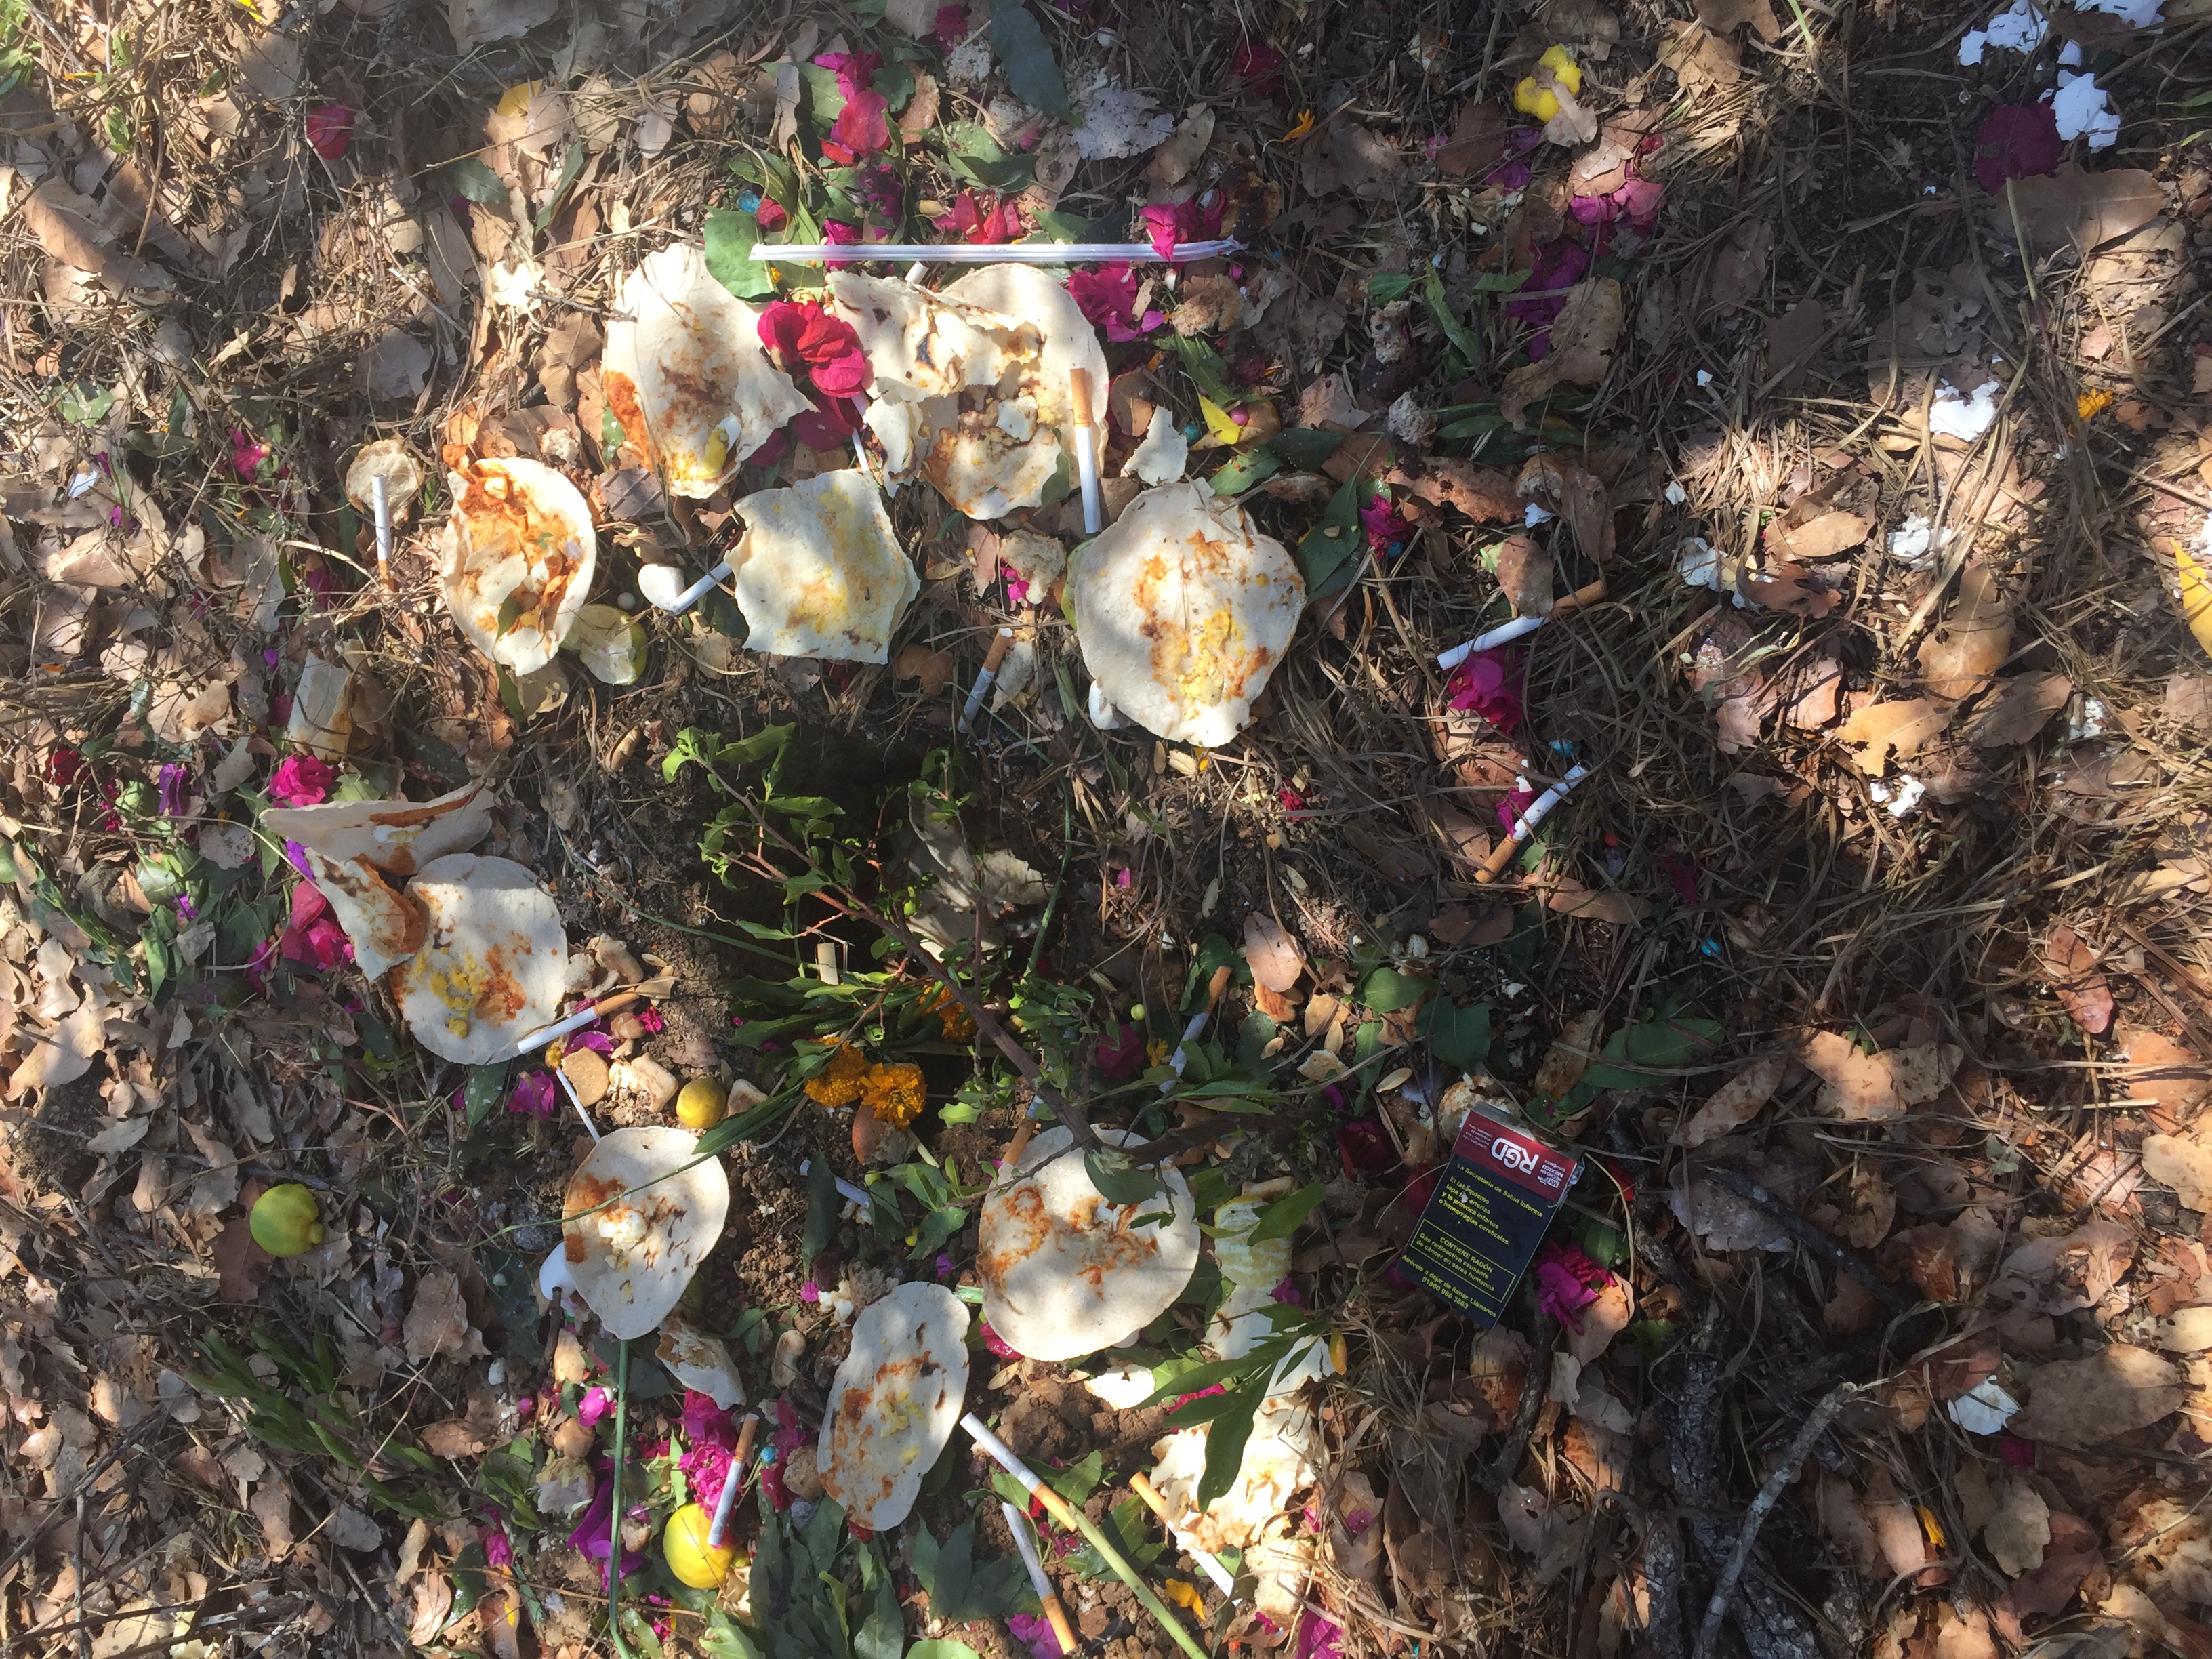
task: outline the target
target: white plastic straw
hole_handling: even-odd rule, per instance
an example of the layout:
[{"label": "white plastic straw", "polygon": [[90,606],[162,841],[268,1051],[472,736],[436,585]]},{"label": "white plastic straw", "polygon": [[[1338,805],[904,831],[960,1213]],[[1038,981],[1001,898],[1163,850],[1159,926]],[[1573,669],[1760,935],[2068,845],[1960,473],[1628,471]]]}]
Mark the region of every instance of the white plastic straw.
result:
[{"label": "white plastic straw", "polygon": [[[1188,1056],[1183,1045],[1194,1042],[1202,1036],[1209,1022],[1211,1010],[1202,1010],[1189,1018],[1182,1038],[1170,1060],[1170,1068],[1177,1079],[1183,1075],[1188,1061]],[[1175,1085],[1172,1079],[1160,1085],[1160,1092],[1170,1092]]]},{"label": "white plastic straw", "polygon": [[[866,1189],[839,1177],[832,1177],[836,1189],[846,1200],[866,1208],[872,1206],[872,1195]],[[799,1170],[802,1176],[811,1172],[811,1159],[802,1161]]]},{"label": "white plastic straw", "polygon": [[392,519],[388,496],[389,481],[380,470],[372,477],[372,489],[376,548],[380,573],[389,583],[389,562],[392,546]]},{"label": "white plastic straw", "polygon": [[727,561],[720,562],[704,575],[664,608],[669,615],[681,615],[695,605],[712,589],[730,574],[731,567]]},{"label": "white plastic straw", "polygon": [[599,1131],[562,1070],[558,1066],[552,1068],[560,1085],[571,1102],[594,1145],[598,1144],[601,1138]]},{"label": "white plastic straw", "polygon": [[1548,616],[1533,615],[1518,617],[1485,632],[1465,642],[1438,653],[1437,659],[1439,668],[1447,672],[1455,670],[1472,654],[1492,649],[1522,637],[1543,625],[1549,619]]},{"label": "white plastic straw", "polygon": [[1034,1493],[1040,1490],[1042,1482],[1011,1449],[972,1412],[961,1418],[961,1425],[987,1454],[1029,1492]]},{"label": "white plastic straw", "polygon": [[1243,245],[1233,238],[1175,245],[1171,253],[1164,257],[1151,243],[1048,243],[925,245],[918,244],[756,244],[751,256],[756,261],[815,263],[878,261],[968,264],[1178,263],[1221,256],[1242,250]]}]

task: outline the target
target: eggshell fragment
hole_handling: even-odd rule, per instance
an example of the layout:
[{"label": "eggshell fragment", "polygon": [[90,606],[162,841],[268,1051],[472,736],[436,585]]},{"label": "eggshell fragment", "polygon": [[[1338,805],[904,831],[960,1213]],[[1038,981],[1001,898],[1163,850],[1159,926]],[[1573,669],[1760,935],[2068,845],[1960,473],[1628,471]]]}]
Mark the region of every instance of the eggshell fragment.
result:
[{"label": "eggshell fragment", "polygon": [[747,647],[752,650],[792,657],[885,664],[892,634],[921,587],[913,563],[897,543],[879,489],[866,474],[848,469],[818,475],[787,488],[757,492],[735,503],[749,528],[731,556],[735,598],[748,623]]},{"label": "eggshell fragment", "polygon": [[573,483],[544,462],[517,458],[476,459],[447,475],[455,505],[447,527],[442,577],[444,599],[465,636],[485,655],[524,677],[550,664],[586,599],[595,568],[596,536],[588,507]]},{"label": "eggshell fragment", "polygon": [[969,1379],[967,1308],[950,1288],[912,1282],[900,1285],[862,1310],[854,1323],[850,1351],[836,1374],[828,1401],[817,1468],[823,1486],[856,1522],[878,1533],[907,1519],[919,1494],[921,1479],[933,1468],[958,1423]]},{"label": "eggshell fragment", "polygon": [[727,1176],[718,1159],[696,1154],[697,1138],[682,1129],[649,1127],[619,1129],[605,1134],[571,1178],[563,1200],[563,1254],[579,1291],[608,1334],[626,1340],[643,1337],[668,1318],[697,1268],[717,1243],[726,1219],[729,1198]]},{"label": "eggshell fragment", "polygon": [[1082,553],[1071,580],[1079,640],[1085,664],[1113,707],[1164,739],[1212,746],[1225,744],[1250,721],[1253,704],[1288,648],[1306,597],[1294,560],[1279,543],[1258,532],[1249,514],[1200,483],[1166,484],[1144,492]]},{"label": "eggshell fragment", "polygon": [[418,1042],[443,1059],[470,1066],[489,1064],[509,1054],[520,1037],[556,1018],[566,981],[567,939],[556,905],[528,868],[508,860],[457,853],[430,861],[409,885],[408,896],[422,910],[426,933],[395,986],[400,1010]]}]

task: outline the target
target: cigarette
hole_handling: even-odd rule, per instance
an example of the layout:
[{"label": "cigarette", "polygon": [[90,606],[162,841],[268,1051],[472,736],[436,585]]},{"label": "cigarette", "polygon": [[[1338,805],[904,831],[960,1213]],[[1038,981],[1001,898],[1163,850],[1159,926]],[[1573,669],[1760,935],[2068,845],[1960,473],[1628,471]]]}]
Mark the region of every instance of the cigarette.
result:
[{"label": "cigarette", "polygon": [[1178,1525],[1170,1514],[1164,1498],[1140,1471],[1131,1477],[1129,1486],[1164,1524],[1171,1537],[1225,1595],[1234,1598],[1234,1579],[1217,1557],[1200,1547],[1188,1530]]},{"label": "cigarette", "polygon": [[741,1424],[738,1443],[732,1457],[710,1524],[707,1539],[708,1548],[720,1548],[723,1543],[738,1488],[742,1484],[751,1455],[760,1420],[757,1413],[749,1413]]},{"label": "cigarette", "polygon": [[[1232,969],[1225,965],[1216,969],[1209,983],[1208,997],[1206,1007],[1192,1017],[1187,1024],[1183,1035],[1170,1060],[1170,1067],[1178,1079],[1182,1076],[1188,1063],[1184,1046],[1197,1040],[1204,1032],[1232,975]],[[1161,1092],[1169,1092],[1174,1085],[1172,1079],[1161,1085]]]},{"label": "cigarette", "polygon": [[392,519],[388,496],[389,481],[380,471],[371,478],[376,548],[380,576],[385,586],[390,586],[392,582],[389,566],[392,541]]},{"label": "cigarette", "polygon": [[1010,1502],[1001,1500],[1001,1510],[1033,1586],[1064,1656],[1073,1656],[1079,1648],[1063,1607],[1049,1579],[1046,1576],[1022,1510]]},{"label": "cigarette", "polygon": [[905,279],[909,284],[917,285],[921,284],[927,271],[927,262],[924,260],[917,260],[910,264],[905,275]]},{"label": "cigarette", "polygon": [[1005,658],[1013,641],[1013,629],[1010,627],[1000,627],[994,636],[983,665],[969,694],[962,714],[957,724],[957,730],[963,733],[969,729],[994,683]]},{"label": "cigarette", "polygon": [[1475,872],[1478,884],[1492,883],[1518,848],[1526,842],[1541,820],[1590,772],[1588,767],[1577,763],[1555,784],[1544,792],[1516,818],[1509,833]]},{"label": "cigarette", "polygon": [[556,1066],[551,1069],[562,1089],[574,1106],[587,1133],[595,1146],[600,1142],[601,1135],[593,1121],[562,1068]]},{"label": "cigarette", "polygon": [[726,560],[718,563],[696,582],[680,594],[664,609],[671,615],[680,615],[695,606],[707,593],[731,574],[732,567]]},{"label": "cigarette", "polygon": [[1085,535],[1096,536],[1103,527],[1103,504],[1097,462],[1097,436],[1093,419],[1090,377],[1087,369],[1079,367],[1071,370],[1074,450],[1083,507]]},{"label": "cigarette", "polygon": [[761,262],[908,261],[921,264],[1060,264],[1099,263],[1176,263],[1218,257],[1242,250],[1243,245],[1234,238],[1175,244],[1170,252],[1164,256],[1152,243],[1031,243],[994,245],[851,244],[755,244],[751,258]]},{"label": "cigarette", "polygon": [[1531,633],[1547,621],[1590,605],[1606,595],[1606,584],[1601,578],[1559,600],[1549,615],[1519,617],[1437,655],[1439,669],[1449,672],[1455,669],[1472,654],[1498,647]]},{"label": "cigarette", "polygon": [[639,993],[633,990],[616,993],[603,998],[562,1020],[530,1033],[520,1040],[507,1059],[519,1058],[533,1048],[547,1045],[590,1024],[605,1014],[619,1011],[639,1000]]}]

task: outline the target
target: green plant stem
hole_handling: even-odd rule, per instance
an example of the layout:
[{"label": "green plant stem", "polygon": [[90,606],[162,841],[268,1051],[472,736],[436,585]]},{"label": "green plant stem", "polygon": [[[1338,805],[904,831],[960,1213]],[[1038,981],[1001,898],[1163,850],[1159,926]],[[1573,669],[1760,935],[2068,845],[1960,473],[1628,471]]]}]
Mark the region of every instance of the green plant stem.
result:
[{"label": "green plant stem", "polygon": [[615,1420],[611,1483],[611,1550],[609,1559],[608,1598],[610,1632],[617,1659],[633,1659],[620,1626],[619,1588],[623,1548],[623,1522],[622,1476],[626,1434],[627,1385],[629,1348],[627,1339],[618,1339],[616,1376]]},{"label": "green plant stem", "polygon": [[1207,1656],[1107,1536],[1103,1530],[1076,1508],[1061,1499],[1048,1487],[1037,1491],[1037,1498],[1061,1520],[1073,1523],[1161,1626],[1173,1637],[1181,1649],[1193,1659],[1207,1659]]}]

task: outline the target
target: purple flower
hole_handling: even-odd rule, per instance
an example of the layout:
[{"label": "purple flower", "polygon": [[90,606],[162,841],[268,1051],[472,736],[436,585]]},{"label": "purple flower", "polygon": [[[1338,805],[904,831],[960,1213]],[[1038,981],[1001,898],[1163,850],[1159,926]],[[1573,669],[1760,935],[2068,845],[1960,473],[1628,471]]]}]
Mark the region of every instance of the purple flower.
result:
[{"label": "purple flower", "polygon": [[1572,1330],[1580,1331],[1579,1312],[1596,1300],[1598,1291],[1611,1282],[1612,1275],[1575,1245],[1547,1244],[1540,1254],[1535,1267],[1538,1306]]},{"label": "purple flower", "polygon": [[1497,816],[1503,830],[1510,835],[1514,825],[1537,798],[1534,792],[1517,787],[1507,793],[1497,805]]},{"label": "purple flower", "polygon": [[949,1253],[939,1252],[934,1260],[935,1274],[940,1279],[950,1276],[957,1270],[957,1263]]},{"label": "purple flower", "polygon": [[710,1396],[686,1389],[682,1415],[683,1431],[689,1447],[679,1462],[696,1502],[712,1509],[718,1502],[724,1485],[729,1477],[738,1436],[728,1412],[716,1405]]},{"label": "purple flower", "polygon": [[165,817],[174,817],[182,816],[186,809],[191,776],[190,769],[181,764],[166,763],[159,768],[157,783],[160,810]]},{"label": "purple flower", "polygon": [[639,1024],[648,1034],[658,1034],[665,1030],[665,1018],[657,1008],[647,1007],[635,1015]]},{"label": "purple flower", "polygon": [[1447,694],[1451,709],[1474,711],[1503,734],[1510,735],[1523,717],[1523,708],[1517,684],[1521,665],[1517,652],[1497,650],[1474,653],[1466,659],[1447,683]]},{"label": "purple flower", "polygon": [[592,1428],[612,1411],[614,1402],[611,1392],[605,1387],[595,1385],[587,1389],[580,1401],[577,1412],[579,1420],[587,1428]]},{"label": "purple flower", "polygon": [[[611,1482],[598,1485],[592,1502],[568,1537],[569,1546],[593,1560],[607,1564],[612,1556],[612,1490]],[[620,1571],[626,1576],[641,1570],[646,1559],[641,1553],[623,1551]],[[611,1473],[611,1460],[601,1458],[595,1462],[595,1473],[604,1476]],[[632,1518],[643,1515],[642,1504],[630,1510]],[[611,1589],[612,1572],[605,1575]]]},{"label": "purple flower", "polygon": [[1990,113],[1978,133],[1975,170],[1978,181],[1991,194],[2002,194],[2008,180],[2049,174],[2057,169],[2063,152],[2052,104],[2000,106]]},{"label": "purple flower", "polygon": [[808,1304],[818,1304],[821,1299],[820,1287],[810,1278],[802,1285],[799,1292],[801,1303]]},{"label": "purple flower", "polygon": [[1060,1659],[1061,1650],[1048,1620],[1043,1616],[1013,1613],[1006,1616],[1006,1622],[1008,1629],[1029,1650],[1033,1659]]},{"label": "purple flower", "polygon": [[306,850],[302,843],[289,839],[283,845],[287,862],[301,875],[313,879],[314,873],[308,865]]},{"label": "purple flower", "polygon": [[179,921],[188,924],[196,920],[198,915],[197,905],[188,894],[179,894],[173,902]]},{"label": "purple flower", "polygon": [[518,1079],[507,1103],[507,1110],[510,1113],[531,1115],[545,1121],[557,1115],[560,1103],[557,1087],[550,1071],[538,1071],[526,1073]]},{"label": "purple flower", "polygon": [[484,1526],[480,1531],[480,1540],[488,1567],[494,1571],[503,1571],[511,1570],[514,1563],[514,1548],[503,1527],[495,1523]]},{"label": "purple flower", "polygon": [[234,467],[241,480],[250,483],[255,481],[260,465],[271,453],[268,447],[258,442],[242,428],[234,428],[231,434]]},{"label": "purple flower", "polygon": [[295,755],[281,763],[271,780],[269,792],[271,799],[284,806],[297,807],[325,803],[337,778],[331,765],[311,755]]}]

